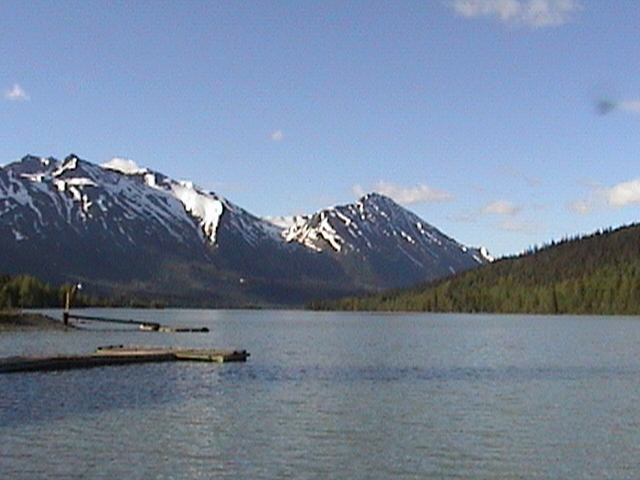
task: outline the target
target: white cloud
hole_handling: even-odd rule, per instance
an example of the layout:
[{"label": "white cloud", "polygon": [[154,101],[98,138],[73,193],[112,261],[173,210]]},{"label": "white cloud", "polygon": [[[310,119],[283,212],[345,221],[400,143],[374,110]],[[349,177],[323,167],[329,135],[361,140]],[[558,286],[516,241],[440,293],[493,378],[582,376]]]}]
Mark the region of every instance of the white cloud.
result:
[{"label": "white cloud", "polygon": [[[390,183],[380,181],[374,186],[373,191],[391,198],[400,204],[407,205],[419,203],[446,202],[454,200],[454,196],[446,191],[435,189],[423,184],[410,188],[403,187]],[[366,193],[361,186],[357,185],[351,189],[357,196],[361,196]]]},{"label": "white cloud", "polygon": [[584,215],[590,214],[595,211],[607,208],[622,208],[631,205],[640,205],[640,178],[628,181],[622,182],[610,188],[606,188],[596,184],[589,185],[590,191],[587,198],[573,202],[569,204],[569,209],[577,214]]},{"label": "white cloud", "polygon": [[30,100],[30,97],[24,89],[18,84],[14,84],[11,89],[5,91],[5,99],[12,101],[26,101]]},{"label": "white cloud", "polygon": [[485,215],[493,215],[508,216],[512,216],[518,213],[520,209],[509,202],[500,200],[498,200],[488,204],[481,209],[481,213]]},{"label": "white cloud", "polygon": [[616,185],[607,191],[606,199],[608,204],[617,208],[626,206],[632,204],[636,204],[640,205],[640,179],[637,179],[621,183]]},{"label": "white cloud", "polygon": [[579,0],[452,0],[450,4],[456,13],[464,17],[470,18],[482,16],[489,17],[497,17],[502,23],[519,26],[527,26],[533,28],[539,28],[562,25],[569,21],[572,14],[580,8]]},{"label": "white cloud", "polygon": [[278,129],[278,130],[273,131],[270,135],[270,139],[275,142],[279,142],[283,140],[284,136],[283,131]]}]

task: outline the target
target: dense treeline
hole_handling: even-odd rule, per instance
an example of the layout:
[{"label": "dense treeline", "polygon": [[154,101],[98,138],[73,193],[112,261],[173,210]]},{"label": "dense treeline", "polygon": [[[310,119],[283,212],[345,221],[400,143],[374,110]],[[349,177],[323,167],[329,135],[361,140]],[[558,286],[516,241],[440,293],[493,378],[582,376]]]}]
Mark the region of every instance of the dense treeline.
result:
[{"label": "dense treeline", "polygon": [[108,297],[86,294],[74,288],[73,285],[67,284],[57,287],[44,283],[32,276],[26,275],[21,275],[13,277],[5,274],[0,274],[0,310],[9,310],[27,308],[63,308],[67,292],[71,293],[72,306],[76,308],[81,307],[117,307],[157,308],[166,306],[163,300],[149,298],[139,298],[123,295],[113,295]]},{"label": "dense treeline", "polygon": [[311,308],[322,309],[405,311],[464,312],[608,314],[640,314],[640,224],[614,230],[602,231],[586,237],[569,239],[530,251],[521,256],[507,258],[435,283],[363,297],[346,298],[337,302],[317,303]]},{"label": "dense treeline", "polygon": [[45,307],[58,307],[62,306],[65,298],[66,292],[72,288],[68,285],[64,285],[60,287],[53,287],[40,281],[32,276],[24,275],[13,277],[6,275],[0,275],[0,309],[34,308]]}]

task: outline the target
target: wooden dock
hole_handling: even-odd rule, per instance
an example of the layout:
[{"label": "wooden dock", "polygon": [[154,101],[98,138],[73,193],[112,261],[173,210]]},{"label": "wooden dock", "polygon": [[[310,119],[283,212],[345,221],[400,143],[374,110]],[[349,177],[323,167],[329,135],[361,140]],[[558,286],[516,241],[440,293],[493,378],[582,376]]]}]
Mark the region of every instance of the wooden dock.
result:
[{"label": "wooden dock", "polygon": [[227,362],[245,362],[250,355],[246,350],[228,350],[150,347],[113,345],[98,348],[93,354],[81,355],[29,356],[11,357],[0,359],[0,373],[9,373],[43,371],[51,371],[89,368],[140,363],[180,361],[193,361],[222,363]]}]

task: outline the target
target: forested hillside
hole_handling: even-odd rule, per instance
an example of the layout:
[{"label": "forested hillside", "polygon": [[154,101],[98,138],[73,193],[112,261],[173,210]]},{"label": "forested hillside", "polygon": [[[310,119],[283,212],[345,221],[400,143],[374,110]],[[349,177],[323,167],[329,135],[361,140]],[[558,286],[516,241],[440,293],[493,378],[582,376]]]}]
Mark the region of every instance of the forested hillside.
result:
[{"label": "forested hillside", "polygon": [[501,259],[493,263],[429,285],[424,285],[402,290],[395,290],[371,296],[347,298],[333,303],[314,304],[311,308],[324,309],[405,311],[465,312],[611,314],[640,314],[640,225],[636,224],[550,245],[527,253],[521,256]]}]

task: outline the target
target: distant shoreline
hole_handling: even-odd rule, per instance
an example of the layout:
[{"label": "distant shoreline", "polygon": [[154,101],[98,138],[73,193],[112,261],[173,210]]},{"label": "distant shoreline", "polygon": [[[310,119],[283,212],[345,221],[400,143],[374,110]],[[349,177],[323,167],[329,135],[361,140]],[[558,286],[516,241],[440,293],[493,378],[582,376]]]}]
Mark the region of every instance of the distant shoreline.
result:
[{"label": "distant shoreline", "polygon": [[0,332],[12,331],[35,330],[69,330],[74,327],[65,325],[60,320],[38,313],[25,313],[10,311],[0,311]]}]

